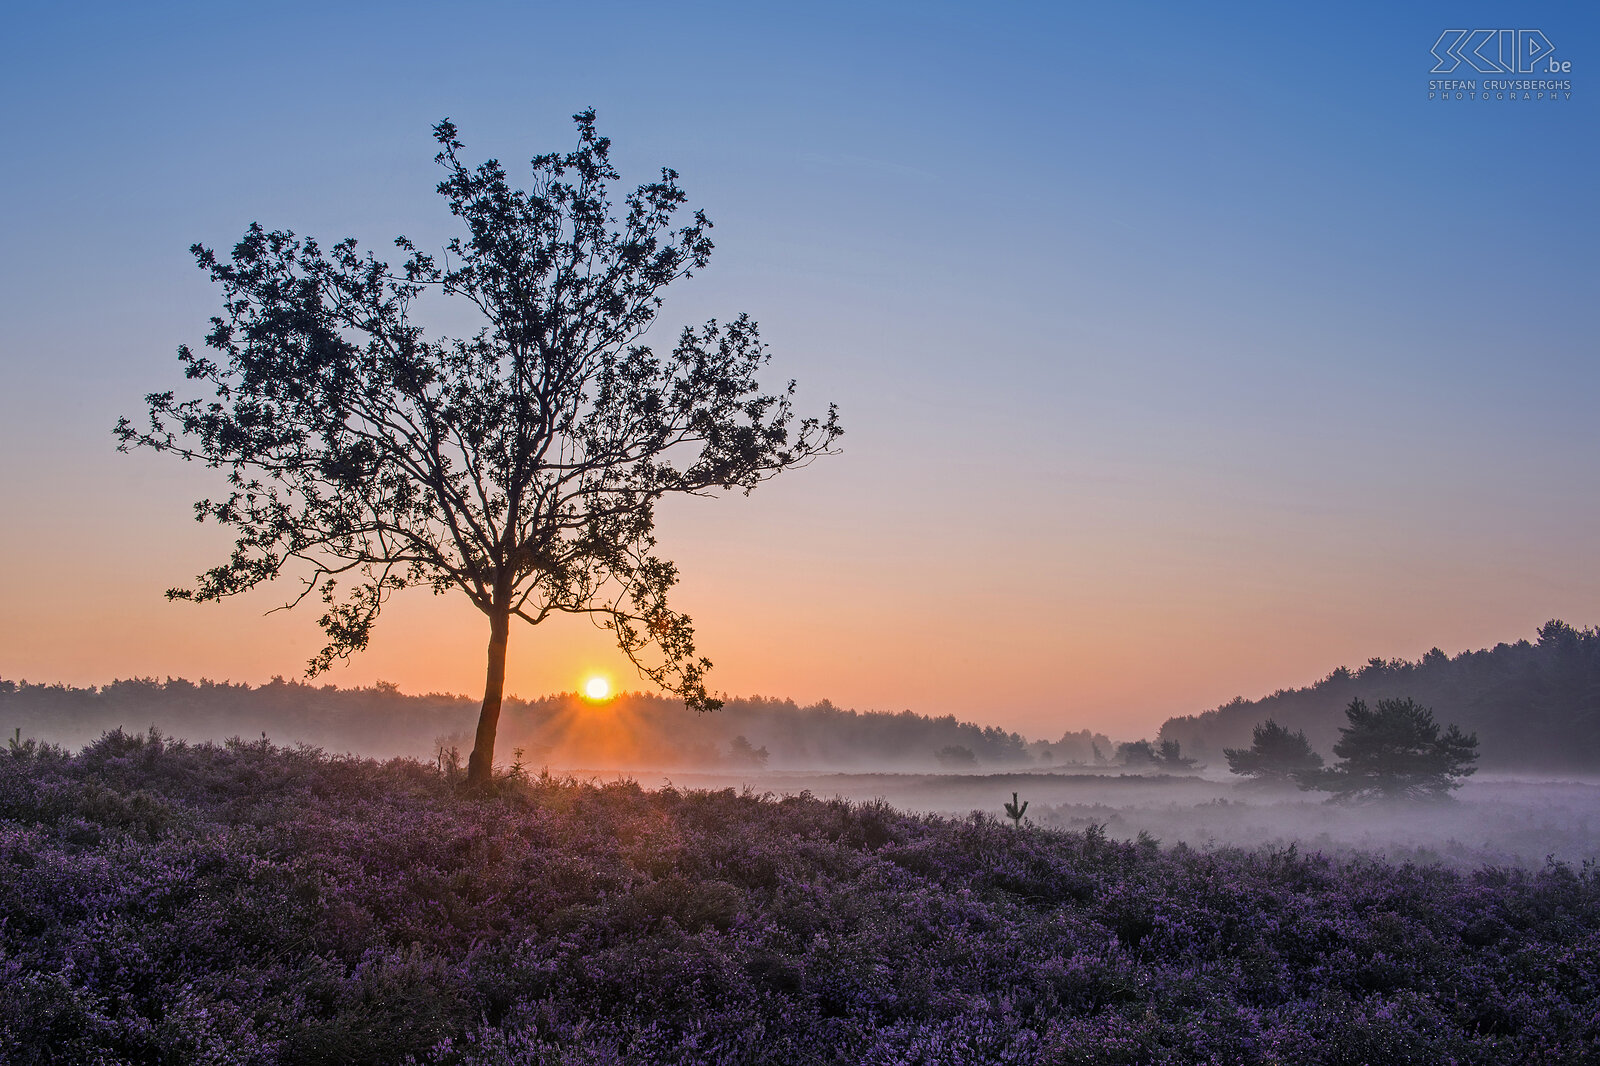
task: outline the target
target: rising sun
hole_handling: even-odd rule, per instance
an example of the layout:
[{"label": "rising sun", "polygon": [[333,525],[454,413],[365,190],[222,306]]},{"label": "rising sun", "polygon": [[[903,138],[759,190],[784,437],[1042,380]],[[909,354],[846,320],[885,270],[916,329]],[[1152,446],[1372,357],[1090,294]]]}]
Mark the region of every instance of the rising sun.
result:
[{"label": "rising sun", "polygon": [[607,678],[597,676],[589,679],[585,682],[583,691],[586,698],[593,701],[601,701],[607,699],[610,694],[610,685]]}]

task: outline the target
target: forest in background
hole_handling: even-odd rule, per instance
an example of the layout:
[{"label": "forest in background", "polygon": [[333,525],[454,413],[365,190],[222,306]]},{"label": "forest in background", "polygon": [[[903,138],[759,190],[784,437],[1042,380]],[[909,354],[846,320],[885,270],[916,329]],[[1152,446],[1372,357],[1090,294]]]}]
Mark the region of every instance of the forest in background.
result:
[{"label": "forest in background", "polygon": [[1433,711],[1440,724],[1454,723],[1479,738],[1479,767],[1486,770],[1574,772],[1600,770],[1600,628],[1575,628],[1557,619],[1539,628],[1536,638],[1450,656],[1436,647],[1416,661],[1374,658],[1360,668],[1339,667],[1313,686],[1281,690],[1258,700],[1237,699],[1207,712],[1171,718],[1160,728],[1159,739],[1178,742],[1185,754],[1222,766],[1224,748],[1249,748],[1253,727],[1269,718],[1291,730],[1303,730],[1313,747],[1326,755],[1347,723],[1344,711],[1352,699],[1375,700],[1410,696]]},{"label": "forest in background", "polygon": [[[1016,733],[945,717],[840,709],[827,701],[803,706],[784,699],[732,698],[717,713],[697,714],[672,697],[628,692],[599,703],[568,693],[533,700],[507,699],[501,722],[501,761],[569,768],[879,768],[930,769],[1103,764],[1114,749],[1108,737],[1082,729],[1052,742],[1028,740]],[[262,686],[169,678],[121,680],[103,686],[80,688],[0,680],[0,728],[77,748],[118,727],[139,733],[149,727],[195,741],[268,736],[276,743],[313,745],[329,751],[434,759],[441,747],[465,758],[480,706],[475,698],[446,694],[407,695],[387,683],[355,690],[275,679]]]},{"label": "forest in background", "polygon": [[[1030,740],[1017,733],[943,716],[842,709],[825,700],[808,706],[778,698],[730,698],[719,712],[697,715],[673,697],[627,692],[600,704],[570,693],[527,700],[508,698],[501,724],[500,762],[574,769],[697,768],[972,770],[1116,765],[1122,745],[1087,729],[1064,731],[1056,741]],[[1432,709],[1438,721],[1479,735],[1479,768],[1491,771],[1591,772],[1600,769],[1600,630],[1550,621],[1535,638],[1450,656],[1436,648],[1417,661],[1373,659],[1358,669],[1339,667],[1318,683],[1167,720],[1157,736],[1213,772],[1226,770],[1222,749],[1250,747],[1252,727],[1269,718],[1292,730],[1302,730],[1319,753],[1330,753],[1351,700],[1409,697]],[[435,693],[411,696],[382,681],[370,688],[343,689],[276,678],[262,686],[169,678],[125,680],[84,688],[0,680],[0,728],[77,748],[113,728],[141,731],[153,725],[165,733],[198,741],[267,735],[276,743],[309,744],[329,751],[429,759],[454,746],[464,760],[480,704],[474,697]]]}]

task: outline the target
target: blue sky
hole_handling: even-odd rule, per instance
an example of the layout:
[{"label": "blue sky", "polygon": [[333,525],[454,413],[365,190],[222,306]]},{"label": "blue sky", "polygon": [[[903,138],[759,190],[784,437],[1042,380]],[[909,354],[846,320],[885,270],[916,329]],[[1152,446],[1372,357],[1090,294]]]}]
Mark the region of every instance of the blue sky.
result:
[{"label": "blue sky", "polygon": [[[179,384],[173,349],[198,340],[217,300],[186,253],[192,241],[227,247],[250,221],[379,246],[403,232],[427,246],[447,237],[428,127],[451,116],[473,156],[514,161],[571,144],[571,112],[594,106],[627,180],[669,164],[716,223],[713,264],[669,300],[663,326],[746,310],[761,322],[779,375],[799,378],[803,402],[841,404],[845,453],[742,499],[666,513],[662,542],[685,568],[684,593],[727,689],[968,716],[1040,734],[1075,723],[1129,733],[1229,698],[1312,681],[1338,663],[1527,637],[1546,618],[1600,623],[1596,449],[1599,18],[1579,5],[1014,5],[560,5],[24,6],[11,12],[0,71],[10,134],[0,216],[0,484],[13,504],[0,532],[0,594],[13,627],[0,636],[0,675],[84,682],[148,672],[256,679],[294,671],[315,646],[314,619],[262,614],[272,597],[210,611],[160,600],[227,543],[188,522],[187,502],[212,490],[202,471],[112,452],[109,427],[147,392]],[[1540,27],[1572,66],[1573,98],[1553,102],[1427,101],[1431,45],[1446,27]],[[401,608],[368,655],[332,680],[473,690],[483,643],[474,619],[425,603]],[[515,637],[511,685],[529,694],[573,685],[574,662],[615,668],[589,634],[539,631]]]}]

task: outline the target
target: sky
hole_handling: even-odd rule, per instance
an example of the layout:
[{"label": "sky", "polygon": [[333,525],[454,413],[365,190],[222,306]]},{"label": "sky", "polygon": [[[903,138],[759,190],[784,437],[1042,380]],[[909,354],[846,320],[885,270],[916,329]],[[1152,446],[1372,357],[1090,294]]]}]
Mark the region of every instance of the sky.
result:
[{"label": "sky", "polygon": [[[660,548],[682,568],[676,604],[693,616],[715,690],[959,717],[1047,738],[1084,728],[1147,737],[1165,718],[1316,681],[1335,666],[1527,639],[1547,619],[1600,625],[1600,468],[1593,411],[1600,405],[1600,206],[1600,14],[1575,4],[1120,5],[468,3],[16,5],[0,38],[0,92],[8,133],[0,191],[0,677],[77,684],[162,675],[255,682],[298,674],[322,643],[310,605],[284,612],[286,581],[215,606],[167,602],[161,593],[224,559],[232,539],[192,520],[191,502],[219,491],[219,474],[160,455],[118,455],[110,429],[149,393],[183,386],[176,346],[200,343],[221,301],[186,249],[230,246],[250,222],[382,249],[398,233],[436,249],[451,235],[429,128],[451,117],[471,159],[500,158],[516,178],[528,157],[573,145],[572,113],[592,106],[630,188],[669,165],[716,226],[710,267],[670,290],[654,339],[684,324],[749,312],[772,350],[773,383],[797,378],[802,410],[840,406],[843,450],[741,497],[673,502],[660,515]],[[387,680],[407,691],[481,692],[487,623],[462,599],[413,590],[390,603],[367,652],[326,676],[341,687]],[[1427,98],[1443,30],[1510,27],[1543,31],[1570,87],[1553,100]],[[507,690],[526,696],[576,689],[593,672],[647,688],[586,621],[513,630]]]}]

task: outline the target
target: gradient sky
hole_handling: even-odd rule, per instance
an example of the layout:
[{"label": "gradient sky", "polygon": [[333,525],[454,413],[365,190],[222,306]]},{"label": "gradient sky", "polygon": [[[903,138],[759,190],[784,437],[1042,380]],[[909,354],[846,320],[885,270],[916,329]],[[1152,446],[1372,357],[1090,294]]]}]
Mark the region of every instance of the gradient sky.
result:
[{"label": "gradient sky", "polygon": [[[194,240],[227,248],[251,221],[380,248],[400,232],[436,248],[449,233],[429,126],[451,116],[473,159],[519,160],[572,145],[571,113],[594,106],[625,178],[638,183],[666,163],[716,223],[712,266],[669,296],[657,341],[685,322],[749,311],[808,408],[841,405],[844,451],[744,497],[667,506],[659,530],[720,689],[875,709],[947,713],[1044,737],[1087,726],[1123,737],[1149,734],[1165,717],[1316,680],[1335,665],[1527,638],[1545,619],[1600,624],[1600,298],[1600,16],[1588,5],[1008,5],[908,4],[534,4],[16,5],[0,38],[7,145],[0,180],[0,677],[85,684],[144,674],[256,681],[297,674],[320,643],[314,611],[264,613],[290,591],[280,584],[221,606],[166,603],[160,593],[224,557],[230,539],[191,520],[189,503],[218,489],[216,474],[154,455],[118,456],[110,427],[148,392],[182,385],[175,346],[199,341],[220,300],[185,251]],[[328,677],[342,686],[388,679],[411,691],[481,691],[486,624],[465,602],[414,591],[391,604],[368,652]],[[1430,47],[1446,27],[1540,27],[1572,67],[1571,100],[1429,102]],[[586,622],[514,630],[507,688],[524,696],[574,688],[593,669],[633,687],[631,671]]]}]

